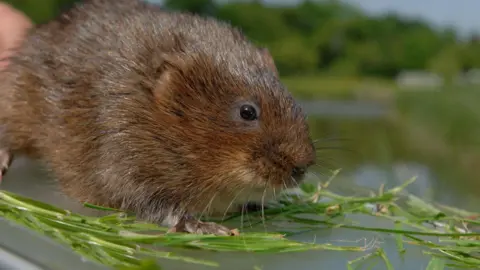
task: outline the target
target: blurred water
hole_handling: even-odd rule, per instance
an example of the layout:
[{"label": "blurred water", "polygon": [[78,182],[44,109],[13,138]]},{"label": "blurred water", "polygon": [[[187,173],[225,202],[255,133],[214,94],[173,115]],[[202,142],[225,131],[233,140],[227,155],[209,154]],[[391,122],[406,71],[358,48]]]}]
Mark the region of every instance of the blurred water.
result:
[{"label": "blurred water", "polygon": [[309,102],[305,101],[301,104],[302,106],[308,114],[317,116],[338,117],[343,117],[359,119],[362,118],[371,119],[384,117],[389,111],[388,106],[381,104],[377,102],[361,101],[346,101],[324,100],[316,100]]}]

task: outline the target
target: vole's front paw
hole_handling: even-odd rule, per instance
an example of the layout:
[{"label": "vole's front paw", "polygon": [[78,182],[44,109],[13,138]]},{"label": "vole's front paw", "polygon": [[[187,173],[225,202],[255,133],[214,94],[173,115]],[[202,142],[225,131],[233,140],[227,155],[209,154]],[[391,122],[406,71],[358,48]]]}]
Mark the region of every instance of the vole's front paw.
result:
[{"label": "vole's front paw", "polygon": [[193,218],[187,218],[180,221],[168,231],[170,232],[186,232],[196,234],[212,234],[222,236],[232,236],[236,234],[228,228],[219,224],[212,222],[204,222],[197,220]]},{"label": "vole's front paw", "polygon": [[2,179],[2,178],[6,173],[7,172],[12,160],[12,155],[8,150],[4,149],[0,149],[0,183]]}]

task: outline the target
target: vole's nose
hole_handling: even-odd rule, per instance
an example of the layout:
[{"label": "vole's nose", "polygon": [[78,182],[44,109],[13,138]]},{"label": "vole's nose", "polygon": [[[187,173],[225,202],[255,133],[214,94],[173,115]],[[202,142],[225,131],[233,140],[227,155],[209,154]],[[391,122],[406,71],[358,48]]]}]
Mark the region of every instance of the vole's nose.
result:
[{"label": "vole's nose", "polygon": [[300,181],[304,178],[307,168],[308,167],[302,166],[295,166],[292,170],[291,175],[296,181]]}]

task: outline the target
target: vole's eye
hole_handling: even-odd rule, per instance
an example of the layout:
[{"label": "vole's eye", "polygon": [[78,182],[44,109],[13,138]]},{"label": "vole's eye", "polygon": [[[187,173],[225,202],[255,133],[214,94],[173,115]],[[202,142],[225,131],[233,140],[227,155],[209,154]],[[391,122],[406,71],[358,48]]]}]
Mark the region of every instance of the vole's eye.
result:
[{"label": "vole's eye", "polygon": [[249,121],[253,121],[257,119],[258,118],[257,111],[255,107],[251,105],[242,105],[240,108],[240,116],[245,120]]}]

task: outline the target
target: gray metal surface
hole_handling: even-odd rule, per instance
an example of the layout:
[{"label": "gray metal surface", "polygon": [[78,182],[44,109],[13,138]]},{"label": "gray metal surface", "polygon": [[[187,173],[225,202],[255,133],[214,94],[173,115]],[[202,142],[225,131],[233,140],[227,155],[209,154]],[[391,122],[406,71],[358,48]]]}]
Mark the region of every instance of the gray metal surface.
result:
[{"label": "gray metal surface", "polygon": [[78,255],[68,248],[61,245],[48,238],[38,234],[28,229],[16,225],[0,217],[0,270],[68,270],[105,270],[109,268],[87,260]]},{"label": "gray metal surface", "polygon": [[41,270],[44,269],[40,267],[11,252],[4,249],[0,248],[0,270]]}]

